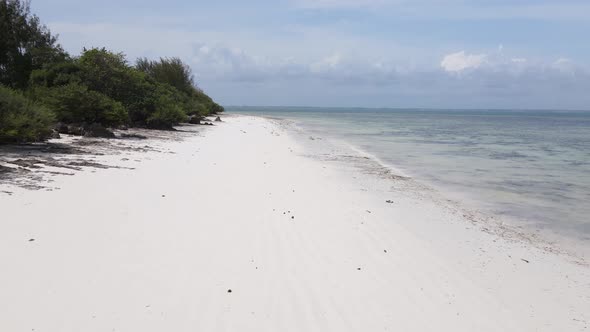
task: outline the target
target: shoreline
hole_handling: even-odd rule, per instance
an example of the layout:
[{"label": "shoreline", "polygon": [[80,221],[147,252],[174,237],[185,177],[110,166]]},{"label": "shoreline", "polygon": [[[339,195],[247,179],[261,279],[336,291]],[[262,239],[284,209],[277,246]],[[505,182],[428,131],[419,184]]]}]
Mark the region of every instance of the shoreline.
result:
[{"label": "shoreline", "polygon": [[[456,209],[464,211],[475,221],[488,226],[483,230],[503,237],[506,233],[513,234],[513,237],[547,251],[565,255],[576,262],[587,264],[590,257],[590,245],[588,237],[569,229],[563,229],[551,227],[539,227],[540,223],[534,219],[499,213],[495,211],[490,207],[486,207],[485,202],[467,197],[468,193],[455,191],[441,184],[425,179],[388,162],[383,161],[377,156],[360,148],[340,137],[316,136],[294,120],[272,115],[260,115],[246,115],[269,119],[285,125],[285,129],[289,130],[301,142],[308,147],[318,149],[312,146],[314,142],[307,144],[307,137],[324,145],[323,150],[337,150],[341,154],[355,154],[359,156],[366,157],[379,166],[366,165],[367,168],[381,167],[385,173],[414,181],[415,185],[431,195],[428,199],[440,201],[443,205],[447,204]],[[237,113],[241,116],[245,115]]]},{"label": "shoreline", "polygon": [[0,278],[5,296],[0,301],[0,309],[7,316],[0,324],[1,330],[96,331],[109,329],[153,331],[172,330],[301,331],[320,330],[365,331],[397,330],[484,331],[584,331],[590,323],[588,309],[590,268],[522,241],[481,230],[481,222],[417,181],[400,178],[377,167],[367,167],[366,159],[339,153],[316,154],[295,138],[282,123],[260,117],[225,115],[221,124],[181,135],[179,139],[137,141],[130,145],[144,150],[125,150],[93,156],[94,162],[119,168],[82,168],[73,176],[53,173],[50,184],[60,190],[31,190],[9,187],[13,195],[0,195],[0,207],[6,220],[0,233],[0,259],[6,271]]}]

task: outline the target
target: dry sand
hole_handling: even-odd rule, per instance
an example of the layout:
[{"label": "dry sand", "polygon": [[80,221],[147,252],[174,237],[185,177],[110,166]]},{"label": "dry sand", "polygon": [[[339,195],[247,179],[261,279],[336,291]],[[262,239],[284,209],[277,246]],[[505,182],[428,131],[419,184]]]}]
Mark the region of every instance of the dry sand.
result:
[{"label": "dry sand", "polygon": [[[413,180],[400,178],[364,162],[361,156],[315,155],[280,123],[257,117],[235,116],[214,127],[186,127],[187,132],[142,140],[87,143],[83,140],[67,138],[85,152],[50,155],[54,163],[16,162],[18,154],[4,155],[0,165],[15,170],[0,180],[0,331],[274,331],[589,331],[590,322],[590,269],[584,260],[543,248],[532,240],[463,210]],[[26,177],[6,177],[17,170]]]}]

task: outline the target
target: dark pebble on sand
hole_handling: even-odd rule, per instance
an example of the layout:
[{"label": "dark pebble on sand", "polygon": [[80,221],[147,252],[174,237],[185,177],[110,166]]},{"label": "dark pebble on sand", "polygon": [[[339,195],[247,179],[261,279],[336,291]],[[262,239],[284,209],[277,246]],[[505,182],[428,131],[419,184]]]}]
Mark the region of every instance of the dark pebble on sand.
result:
[{"label": "dark pebble on sand", "polygon": [[32,242],[36,240],[32,238],[27,241]]},{"label": "dark pebble on sand", "polygon": [[232,293],[232,290],[230,289],[229,288],[227,292],[229,293]]}]

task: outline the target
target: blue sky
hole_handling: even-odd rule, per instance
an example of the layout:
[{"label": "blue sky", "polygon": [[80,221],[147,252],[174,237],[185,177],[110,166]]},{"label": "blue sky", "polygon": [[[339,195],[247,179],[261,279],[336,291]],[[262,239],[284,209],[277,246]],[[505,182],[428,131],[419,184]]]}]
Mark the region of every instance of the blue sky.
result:
[{"label": "blue sky", "polygon": [[224,105],[360,106],[366,107],[497,108],[590,109],[590,1],[572,0],[445,0],[253,0],[249,1],[129,0],[84,1],[80,0],[32,0],[32,9],[60,38],[62,45],[73,54],[78,54],[83,47],[101,46],[126,53],[131,61],[138,57],[179,56],[193,68],[199,86]]}]

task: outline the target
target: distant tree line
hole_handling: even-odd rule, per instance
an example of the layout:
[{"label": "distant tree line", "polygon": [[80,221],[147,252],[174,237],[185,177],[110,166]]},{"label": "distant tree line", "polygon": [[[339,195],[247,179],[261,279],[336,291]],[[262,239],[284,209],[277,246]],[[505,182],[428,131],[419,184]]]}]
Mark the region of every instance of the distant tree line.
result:
[{"label": "distant tree line", "polygon": [[223,108],[196,86],[190,68],[178,58],[161,58],[155,61],[144,58],[138,59],[135,65],[130,65],[122,53],[115,53],[103,48],[84,49],[79,56],[70,56],[57,42],[57,37],[50,32],[31,11],[27,0],[0,0],[0,143],[41,141],[49,137],[58,123],[62,126],[70,124],[111,127],[128,126],[161,129],[170,129],[174,126],[189,119],[223,112]]}]

